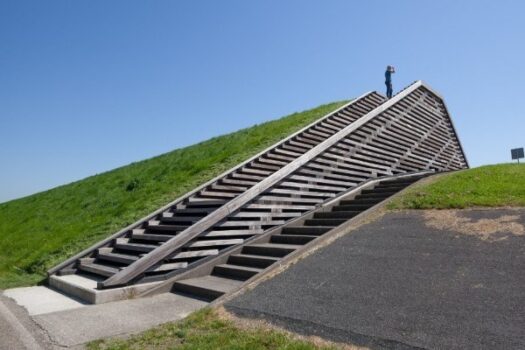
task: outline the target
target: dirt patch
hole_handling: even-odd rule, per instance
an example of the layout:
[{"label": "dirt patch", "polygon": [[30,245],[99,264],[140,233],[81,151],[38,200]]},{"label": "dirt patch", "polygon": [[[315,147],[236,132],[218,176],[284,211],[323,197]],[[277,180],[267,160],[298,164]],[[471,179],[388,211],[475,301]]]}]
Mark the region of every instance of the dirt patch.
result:
[{"label": "dirt patch", "polygon": [[218,305],[215,310],[219,318],[233,322],[235,326],[241,329],[250,330],[256,329],[271,330],[282,332],[295,339],[307,341],[312,343],[317,347],[332,347],[343,350],[370,350],[369,348],[347,344],[331,342],[316,336],[304,336],[293,333],[283,328],[277,326],[265,320],[261,319],[240,318],[227,311],[224,307]]},{"label": "dirt patch", "polygon": [[509,234],[517,236],[521,236],[525,235],[525,226],[519,222],[520,215],[504,215],[494,218],[484,218],[477,220],[460,215],[460,211],[456,210],[430,210],[424,212],[425,224],[429,227],[441,230],[448,230],[477,237],[483,240],[492,242],[507,239]]}]

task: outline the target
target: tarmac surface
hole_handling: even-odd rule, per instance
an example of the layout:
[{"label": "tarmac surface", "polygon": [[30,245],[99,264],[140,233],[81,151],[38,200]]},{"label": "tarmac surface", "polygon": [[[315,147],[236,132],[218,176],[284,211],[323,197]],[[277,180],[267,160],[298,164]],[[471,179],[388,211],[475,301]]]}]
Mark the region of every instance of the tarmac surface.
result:
[{"label": "tarmac surface", "polygon": [[351,232],[293,265],[282,273],[227,303],[226,308],[239,316],[261,318],[300,334],[320,336],[330,340],[364,346],[373,349],[525,349],[525,209],[498,209],[493,210],[437,211],[409,211],[388,213],[380,219]]}]

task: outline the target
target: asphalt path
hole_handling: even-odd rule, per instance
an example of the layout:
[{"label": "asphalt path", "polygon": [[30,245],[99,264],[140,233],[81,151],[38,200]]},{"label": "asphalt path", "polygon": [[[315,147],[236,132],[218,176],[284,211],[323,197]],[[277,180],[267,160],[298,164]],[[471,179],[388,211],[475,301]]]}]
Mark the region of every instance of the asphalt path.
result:
[{"label": "asphalt path", "polygon": [[[525,209],[515,210],[466,210],[458,213],[462,230],[448,227],[445,219],[442,227],[429,227],[429,221],[423,212],[402,212],[386,214],[383,218],[348,234],[292,266],[287,270],[226,304],[227,309],[241,316],[263,318],[298,333],[364,346],[374,349],[525,349],[525,236],[522,231],[525,224]],[[499,232],[490,235],[472,234],[467,229],[489,231],[499,224]],[[438,216],[433,223],[440,223]]]}]

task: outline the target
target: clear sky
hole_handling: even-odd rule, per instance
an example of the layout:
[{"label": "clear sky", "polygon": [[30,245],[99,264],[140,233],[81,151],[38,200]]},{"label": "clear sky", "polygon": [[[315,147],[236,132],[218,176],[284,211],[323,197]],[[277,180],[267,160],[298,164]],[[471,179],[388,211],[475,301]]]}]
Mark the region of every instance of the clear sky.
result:
[{"label": "clear sky", "polygon": [[399,89],[418,79],[426,81],[445,97],[472,166],[510,161],[510,148],[525,146],[525,113],[522,104],[525,87],[525,1],[328,1],[285,0],[163,1],[72,1],[66,0],[44,1],[0,0],[0,202],[43,190],[261,122],[332,101],[351,98],[374,89],[384,94],[384,69],[387,64],[395,64],[394,89]]}]

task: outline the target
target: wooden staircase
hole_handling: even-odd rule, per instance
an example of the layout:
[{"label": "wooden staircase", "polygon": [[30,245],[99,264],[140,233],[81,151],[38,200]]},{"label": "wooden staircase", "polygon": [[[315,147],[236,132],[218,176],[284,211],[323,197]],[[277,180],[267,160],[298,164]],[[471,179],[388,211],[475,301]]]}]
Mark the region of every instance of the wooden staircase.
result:
[{"label": "wooden staircase", "polygon": [[[449,171],[469,167],[442,97],[419,80],[388,100],[374,92],[366,94],[335,111],[249,160],[92,247],[80,253],[49,271],[50,276],[76,275],[97,279],[97,289],[101,290],[168,280],[203,264],[263,235],[267,232],[302,217],[313,210],[370,180],[424,171]],[[217,274],[210,274],[209,280],[230,272],[246,278],[282,254],[298,248],[350,218],[352,214],[366,209],[397,189],[384,186],[340,206],[331,213],[321,213],[302,227],[289,228],[262,247],[253,246],[232,261],[247,261],[251,259],[262,266],[217,266]],[[273,250],[277,255],[262,256],[256,251]]]},{"label": "wooden staircase", "polygon": [[290,223],[251,243],[243,245],[241,249],[225,254],[222,259],[210,263],[207,269],[210,273],[197,272],[171,282],[159,288],[163,291],[167,291],[210,302],[226,294],[235,292],[245,284],[254,280],[277,265],[281,264],[290,255],[302,249],[308,244],[312,245],[323,237],[358,215],[400,191],[426,175],[420,175],[403,177],[398,179],[381,181],[371,188],[363,190],[351,199],[345,199],[343,195],[341,200],[318,209],[311,213],[310,218]]}]

